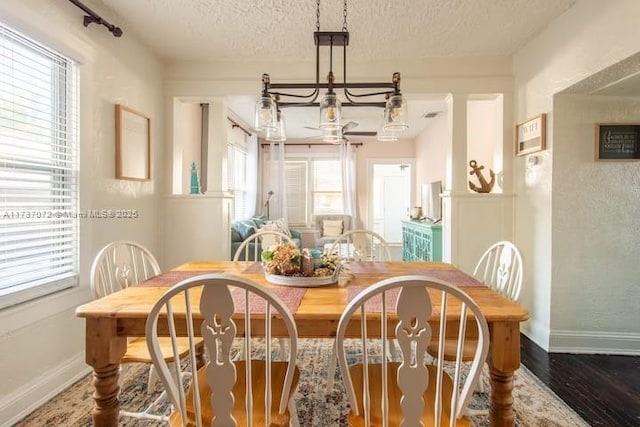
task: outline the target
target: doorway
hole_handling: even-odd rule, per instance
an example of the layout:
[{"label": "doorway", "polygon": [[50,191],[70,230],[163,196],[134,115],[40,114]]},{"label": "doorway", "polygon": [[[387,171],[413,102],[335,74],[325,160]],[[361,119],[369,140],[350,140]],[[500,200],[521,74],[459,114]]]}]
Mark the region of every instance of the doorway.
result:
[{"label": "doorway", "polygon": [[369,171],[370,181],[368,192],[370,200],[368,218],[368,228],[381,235],[389,245],[393,260],[400,260],[402,256],[402,220],[408,218],[408,213],[411,201],[413,168],[413,159],[381,159],[370,161]]}]

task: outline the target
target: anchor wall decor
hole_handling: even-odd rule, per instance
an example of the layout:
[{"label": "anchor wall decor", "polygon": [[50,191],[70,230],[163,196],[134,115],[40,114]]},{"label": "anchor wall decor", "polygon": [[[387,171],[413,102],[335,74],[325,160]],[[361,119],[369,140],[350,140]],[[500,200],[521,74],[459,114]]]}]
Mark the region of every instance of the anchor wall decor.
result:
[{"label": "anchor wall decor", "polygon": [[469,185],[470,189],[479,193],[490,193],[495,183],[495,174],[493,170],[489,169],[490,177],[490,182],[487,182],[482,173],[484,166],[479,166],[475,160],[471,160],[468,165],[471,167],[470,176],[475,174],[480,184],[479,188],[474,182],[469,181]]}]

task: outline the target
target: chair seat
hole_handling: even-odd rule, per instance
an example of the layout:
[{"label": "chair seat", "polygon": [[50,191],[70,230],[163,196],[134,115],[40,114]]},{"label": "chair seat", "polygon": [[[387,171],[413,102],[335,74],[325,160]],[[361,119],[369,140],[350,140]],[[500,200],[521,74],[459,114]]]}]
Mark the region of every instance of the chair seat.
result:
[{"label": "chair seat", "polygon": [[[272,406],[270,427],[289,427],[290,416],[287,410],[282,414],[278,414],[278,403],[281,398],[282,389],[279,385],[284,383],[288,366],[288,362],[271,362],[272,390]],[[232,413],[239,426],[248,426],[245,414],[246,392],[245,387],[246,361],[234,361],[237,379],[232,391],[235,403]],[[198,370],[198,383],[201,397],[203,425],[209,426],[215,414],[211,405],[211,391],[207,382],[206,365]],[[253,382],[252,392],[254,396],[265,396],[265,378],[266,362],[262,360],[251,360]],[[253,402],[253,426],[267,426],[265,419],[265,403],[263,398],[255,398]],[[193,409],[193,394],[191,388],[187,392],[187,413],[188,421],[187,426],[195,426],[195,413]],[[184,427],[179,411],[173,411],[169,418],[169,426]],[[300,373],[296,366],[291,391],[296,389]]]},{"label": "chair seat", "polygon": [[[445,361],[456,361],[456,356],[458,341],[457,339],[445,339],[444,344],[444,352],[443,357]],[[467,362],[473,360],[478,345],[478,341],[474,339],[467,339],[464,343],[462,358],[462,361]],[[438,341],[430,343],[426,351],[436,359],[438,356]]]},{"label": "chair seat", "polygon": [[[127,350],[120,363],[146,363],[151,364],[152,360],[148,350],[147,342],[145,337],[138,337],[130,340],[127,344]],[[171,341],[169,337],[159,337],[159,342],[163,356],[168,363],[172,363],[174,361],[172,356]],[[188,337],[183,337],[178,339],[178,352],[181,358],[185,356],[188,352],[189,348]],[[202,338],[196,338],[195,341],[197,346],[202,346],[203,342]]]},{"label": "chair seat", "polygon": [[[380,404],[382,400],[382,365],[378,364],[368,366],[369,374],[369,387],[371,407],[371,426],[382,426],[382,408]],[[389,381],[388,385],[389,417],[389,426],[399,426],[404,418],[400,403],[402,392],[396,383],[397,371],[400,363],[387,363]],[[453,386],[451,379],[448,375],[444,373],[442,390],[443,402],[443,412],[440,426],[449,426],[450,403]],[[429,375],[428,387],[423,396],[425,402],[433,401],[435,394],[436,366],[426,365]],[[355,391],[363,390],[363,364],[358,364],[349,368]],[[365,427],[362,398],[358,395],[359,416],[355,416],[353,412],[349,412],[349,425],[353,427]],[[434,426],[434,414],[431,405],[426,404],[422,418],[422,422],[425,427]],[[462,417],[456,421],[455,426],[471,426],[470,422],[466,417]]]}]

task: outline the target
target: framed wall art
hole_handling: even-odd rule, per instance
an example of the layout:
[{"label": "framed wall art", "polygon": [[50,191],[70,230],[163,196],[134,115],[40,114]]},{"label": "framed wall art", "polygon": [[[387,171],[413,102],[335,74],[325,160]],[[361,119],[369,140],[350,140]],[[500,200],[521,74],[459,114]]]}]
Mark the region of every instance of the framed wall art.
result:
[{"label": "framed wall art", "polygon": [[626,124],[604,123],[599,123],[595,125],[595,156],[596,160],[640,160],[640,124]]},{"label": "framed wall art", "polygon": [[115,107],[116,121],[116,179],[121,179],[141,181],[146,181],[151,179],[151,151],[150,118],[132,109],[117,103]]},{"label": "framed wall art", "polygon": [[524,122],[516,126],[516,155],[519,156],[539,151],[544,150],[546,145],[546,114],[543,113]]}]

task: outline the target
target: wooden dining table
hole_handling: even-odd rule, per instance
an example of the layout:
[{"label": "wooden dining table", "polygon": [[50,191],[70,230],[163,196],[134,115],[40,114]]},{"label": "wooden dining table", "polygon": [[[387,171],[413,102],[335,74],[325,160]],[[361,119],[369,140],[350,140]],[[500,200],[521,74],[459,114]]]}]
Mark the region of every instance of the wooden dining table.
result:
[{"label": "wooden dining table", "polygon": [[[119,409],[118,393],[119,389],[118,381],[120,361],[126,350],[127,338],[144,336],[146,318],[153,305],[168,288],[182,280],[202,273],[227,273],[250,279],[283,295],[290,289],[297,289],[298,301],[293,302],[293,313],[299,337],[316,338],[335,338],[339,319],[350,298],[360,289],[390,277],[418,274],[431,276],[459,286],[476,302],[485,316],[489,326],[491,341],[488,360],[491,388],[490,422],[492,426],[514,426],[514,420],[512,392],[515,372],[520,366],[520,323],[529,317],[526,309],[486,287],[450,264],[439,262],[363,262],[350,264],[349,271],[339,283],[326,286],[294,288],[270,284],[266,279],[259,263],[224,261],[189,262],[138,285],[130,287],[80,306],[76,310],[76,316],[86,320],[86,363],[93,368],[94,406],[92,413],[94,426],[117,426]],[[243,314],[236,313],[239,319]]]}]

